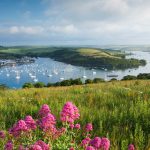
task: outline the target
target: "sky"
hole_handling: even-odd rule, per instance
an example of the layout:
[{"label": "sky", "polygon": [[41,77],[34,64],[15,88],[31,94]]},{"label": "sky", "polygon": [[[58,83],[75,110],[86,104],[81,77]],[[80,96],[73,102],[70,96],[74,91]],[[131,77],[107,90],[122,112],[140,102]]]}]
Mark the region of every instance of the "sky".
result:
[{"label": "sky", "polygon": [[119,45],[150,44],[150,0],[0,0],[0,45]]}]

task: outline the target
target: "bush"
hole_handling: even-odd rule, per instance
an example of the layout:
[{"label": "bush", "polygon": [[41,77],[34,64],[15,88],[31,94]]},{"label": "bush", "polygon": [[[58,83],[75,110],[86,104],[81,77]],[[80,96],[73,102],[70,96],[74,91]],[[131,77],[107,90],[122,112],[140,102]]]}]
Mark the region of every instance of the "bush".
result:
[{"label": "bush", "polygon": [[93,83],[96,83],[105,82],[104,79],[98,78],[94,78]]},{"label": "bush", "polygon": [[79,78],[75,79],[71,79],[71,85],[82,85],[82,80]]},{"label": "bush", "polygon": [[150,73],[142,73],[144,74],[140,73],[137,77],[137,79],[150,79]]},{"label": "bush", "polygon": [[48,83],[47,86],[48,87],[52,87],[54,85],[52,83]]},{"label": "bush", "polygon": [[26,88],[34,88],[34,85],[31,83],[26,83],[21,87]]},{"label": "bush", "polygon": [[60,85],[63,86],[70,86],[71,84],[71,80],[64,80],[60,82]]},{"label": "bush", "polygon": [[89,84],[93,83],[93,80],[89,79],[86,79],[85,82],[85,84]]},{"label": "bush", "polygon": [[34,84],[34,87],[39,88],[41,88],[46,86],[45,83],[41,82],[38,82]]},{"label": "bush", "polygon": [[137,79],[137,77],[132,75],[126,75],[128,76],[124,76],[122,80],[133,80]]},{"label": "bush", "polygon": [[109,81],[117,81],[117,79],[115,78],[113,78]]}]

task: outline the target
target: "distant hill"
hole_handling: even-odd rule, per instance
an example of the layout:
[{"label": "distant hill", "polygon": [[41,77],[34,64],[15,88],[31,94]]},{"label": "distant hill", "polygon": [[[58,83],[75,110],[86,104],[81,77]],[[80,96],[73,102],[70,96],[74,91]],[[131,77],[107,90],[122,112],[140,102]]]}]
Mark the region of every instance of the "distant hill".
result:
[{"label": "distant hill", "polygon": [[81,66],[90,68],[107,69],[111,70],[120,69],[136,68],[138,67],[146,64],[146,60],[131,59],[127,59],[125,58],[126,54],[121,51],[117,50],[113,50],[97,48],[93,48],[67,47],[38,47],[34,46],[28,47],[30,46],[25,46],[23,47],[8,47],[4,49],[2,48],[0,52],[0,58],[5,58],[3,59],[10,58],[18,58],[26,56],[33,57],[47,57],[52,58],[58,61],[78,66]]},{"label": "distant hill", "polygon": [[4,47],[0,45],[0,49],[4,48]]}]

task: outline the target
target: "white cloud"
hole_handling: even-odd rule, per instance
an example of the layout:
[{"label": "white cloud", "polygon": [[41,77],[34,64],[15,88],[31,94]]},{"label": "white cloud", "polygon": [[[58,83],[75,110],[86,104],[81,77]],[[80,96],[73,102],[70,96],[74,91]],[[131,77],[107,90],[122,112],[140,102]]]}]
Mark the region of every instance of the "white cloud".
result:
[{"label": "white cloud", "polygon": [[3,28],[0,28],[0,32],[2,33],[9,34],[19,34],[34,35],[48,35],[57,34],[61,35],[59,34],[68,35],[76,34],[80,31],[72,24],[68,24],[66,25],[59,25],[43,26],[13,26],[6,28],[7,27]]},{"label": "white cloud", "polygon": [[49,27],[49,29],[48,30],[53,33],[59,33],[72,34],[76,34],[78,31],[78,29],[72,24],[68,25],[63,26],[65,25],[61,26],[53,26]]},{"label": "white cloud", "polygon": [[8,30],[4,30],[7,32],[11,34],[27,34],[32,35],[41,34],[44,30],[44,28],[40,27],[32,27],[18,26],[14,26],[10,27]]},{"label": "white cloud", "polygon": [[9,31],[12,35],[13,34],[19,33],[19,28],[16,26],[12,26],[14,27],[10,27]]}]

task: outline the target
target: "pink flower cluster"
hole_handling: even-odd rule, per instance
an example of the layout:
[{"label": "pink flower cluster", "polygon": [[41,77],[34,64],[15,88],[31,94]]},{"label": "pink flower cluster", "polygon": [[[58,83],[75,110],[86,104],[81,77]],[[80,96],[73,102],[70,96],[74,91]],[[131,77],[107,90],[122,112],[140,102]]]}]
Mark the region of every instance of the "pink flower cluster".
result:
[{"label": "pink flower cluster", "polygon": [[86,148],[89,144],[91,140],[89,137],[86,137],[86,138],[82,140],[81,145],[83,148]]},{"label": "pink flower cluster", "polygon": [[[12,150],[17,148],[19,150],[50,150],[51,148],[50,145],[45,143],[44,141],[50,142],[52,147],[53,145],[51,144],[60,144],[64,144],[62,140],[60,143],[59,139],[62,135],[64,135],[64,137],[60,138],[61,140],[69,137],[66,137],[71,133],[72,135],[74,131],[77,131],[77,133],[81,134],[85,137],[81,142],[81,144],[79,144],[80,136],[75,137],[71,136],[70,143],[66,142],[65,144],[68,144],[68,149],[71,150],[75,150],[74,146],[73,146],[69,144],[74,144],[74,143],[77,145],[80,150],[81,146],[83,150],[109,150],[110,146],[110,142],[108,138],[104,138],[96,137],[92,139],[91,140],[91,135],[88,133],[93,130],[93,126],[92,123],[88,123],[84,128],[83,126],[83,132],[82,132],[80,124],[78,123],[75,124],[75,120],[77,120],[80,116],[79,112],[76,106],[70,102],[67,102],[64,106],[61,112],[61,118],[60,118],[64,126],[58,129],[56,127],[56,119],[54,115],[52,114],[50,109],[48,105],[44,104],[41,108],[38,113],[39,118],[35,121],[31,116],[26,116],[24,120],[20,120],[15,124],[13,126],[9,131],[10,135],[14,136],[8,138],[7,137],[3,131],[0,131],[0,140],[3,140],[7,138],[7,143],[5,145],[4,150]],[[29,143],[24,143],[22,142],[22,138],[26,137],[25,139],[29,138],[27,137],[32,137],[32,135],[34,135],[32,139],[33,139],[33,141],[29,141]],[[135,150],[134,144],[130,144],[128,148],[128,150]],[[40,139],[45,139],[43,140],[45,141],[39,140],[35,142],[35,139],[39,139],[40,136]],[[35,130],[37,131],[38,131],[36,136],[36,132],[31,132]],[[9,138],[13,140],[12,141],[8,141]],[[19,142],[20,146],[18,148],[18,144]],[[76,139],[79,143],[75,143],[76,142]],[[59,142],[57,143],[57,139]],[[73,134],[76,135],[76,133]]]},{"label": "pink flower cluster", "polygon": [[22,133],[32,130],[36,129],[36,123],[32,117],[30,116],[25,116],[27,117],[23,120],[19,120],[16,124],[15,123],[11,129],[10,127],[9,133],[13,135],[15,137],[17,137],[21,135],[21,133]]},{"label": "pink flower cluster", "polygon": [[42,130],[43,128],[43,131],[52,130],[52,132],[54,132],[56,123],[56,119],[55,119],[54,115],[53,115],[49,113],[48,112],[47,116],[44,117],[39,120],[38,123]]},{"label": "pink flower cluster", "polygon": [[128,150],[135,150],[135,148],[133,144],[131,144],[128,146]]},{"label": "pink flower cluster", "polygon": [[49,112],[51,112],[49,106],[45,104],[44,104],[39,111],[39,115],[41,118],[37,121],[39,122],[37,122],[41,129],[45,132],[46,132],[51,135],[55,135],[57,131],[56,126],[56,119],[54,115]]},{"label": "pink flower cluster", "polygon": [[26,116],[24,120],[27,126],[28,130],[35,130],[36,128],[36,123],[32,117],[30,116]]},{"label": "pink flower cluster", "polygon": [[13,145],[12,141],[8,141],[5,146],[4,149],[5,150],[13,150]]},{"label": "pink flower cluster", "polygon": [[95,138],[91,140],[88,136],[87,138],[83,139],[81,145],[85,148],[87,149],[85,150],[101,150],[99,149],[105,150],[109,150],[110,146],[110,141],[106,138],[95,137]]},{"label": "pink flower cluster", "polygon": [[3,139],[5,138],[5,134],[4,131],[0,131],[0,138]]},{"label": "pink flower cluster", "polygon": [[78,109],[75,105],[72,104],[72,102],[67,102],[64,106],[61,113],[61,120],[62,122],[66,122],[72,124],[73,124],[75,120],[79,119],[80,115]]},{"label": "pink flower cluster", "polygon": [[88,146],[87,145],[86,150],[94,150],[96,149],[92,146]]},{"label": "pink flower cluster", "polygon": [[90,123],[88,123],[85,127],[86,132],[89,132],[93,130],[93,125]]},{"label": "pink flower cluster", "polygon": [[[25,148],[21,145],[19,146],[19,150],[50,150],[50,146],[41,140],[38,141],[34,144],[30,146]],[[4,150],[13,150],[13,146],[12,141],[8,141],[5,146]]]},{"label": "pink flower cluster", "polygon": [[22,133],[28,131],[27,125],[26,124],[24,120],[20,120],[15,124],[13,126],[9,131],[9,133],[16,137],[20,136],[21,134]]},{"label": "pink flower cluster", "polygon": [[51,111],[48,105],[47,104],[43,104],[40,110],[39,111],[39,115],[40,117],[44,117],[48,115],[50,112],[51,114]]},{"label": "pink flower cluster", "polygon": [[33,145],[31,146],[29,150],[50,150],[50,149],[49,145],[44,142],[40,140],[38,141]]}]

